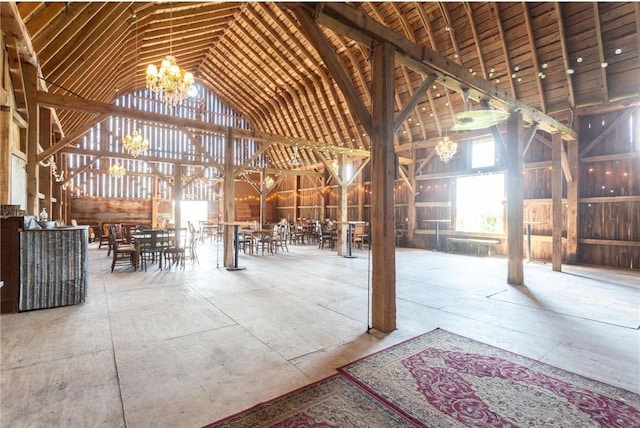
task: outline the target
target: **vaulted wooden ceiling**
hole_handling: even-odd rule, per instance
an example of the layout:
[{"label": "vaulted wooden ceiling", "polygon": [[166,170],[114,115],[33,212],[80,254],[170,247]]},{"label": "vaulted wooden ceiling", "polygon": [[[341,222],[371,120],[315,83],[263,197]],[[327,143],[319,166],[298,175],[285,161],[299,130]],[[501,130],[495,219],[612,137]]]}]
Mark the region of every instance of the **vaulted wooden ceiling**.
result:
[{"label": "vaulted wooden ceiling", "polygon": [[[326,64],[306,35],[290,4],[263,2],[22,2],[14,4],[27,31],[48,91],[109,103],[119,94],[145,86],[144,74],[148,63],[157,64],[171,52],[180,65],[247,118],[254,130],[318,141],[331,145],[369,149],[368,137],[356,118],[350,113],[346,97]],[[456,2],[375,2],[349,4],[412,43],[433,49],[453,64],[461,65],[469,76],[485,79],[511,97],[571,127],[574,116],[587,108],[596,108],[612,103],[637,103],[640,92],[640,3],[634,2]],[[425,144],[450,130],[455,112],[480,108],[475,102],[465,106],[460,94],[436,82],[425,92],[397,132],[396,145]],[[337,28],[320,27],[367,109],[371,107],[371,47],[357,42]],[[428,77],[397,62],[395,71],[397,112],[401,110]],[[91,117],[85,113],[61,110],[57,112],[65,134],[81,127]],[[305,3],[304,7],[322,13],[322,6]],[[9,6],[2,8],[3,24]]]}]

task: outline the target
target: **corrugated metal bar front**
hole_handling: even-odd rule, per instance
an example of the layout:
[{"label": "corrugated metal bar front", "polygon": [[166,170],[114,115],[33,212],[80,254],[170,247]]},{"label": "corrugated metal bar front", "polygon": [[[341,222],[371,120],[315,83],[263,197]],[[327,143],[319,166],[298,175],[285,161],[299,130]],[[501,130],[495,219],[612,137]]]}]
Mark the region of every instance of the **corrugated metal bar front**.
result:
[{"label": "corrugated metal bar front", "polygon": [[20,233],[20,298],[19,311],[24,311],[77,304],[85,301],[86,290],[88,275],[88,227],[84,226],[39,230],[25,230]]}]

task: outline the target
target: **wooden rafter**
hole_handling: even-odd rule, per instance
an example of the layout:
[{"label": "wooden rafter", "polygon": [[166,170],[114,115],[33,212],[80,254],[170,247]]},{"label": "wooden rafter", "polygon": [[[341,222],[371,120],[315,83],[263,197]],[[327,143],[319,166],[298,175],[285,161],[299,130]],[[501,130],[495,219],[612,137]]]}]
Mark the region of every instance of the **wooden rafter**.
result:
[{"label": "wooden rafter", "polygon": [[[601,26],[599,9],[598,2],[593,2],[594,19],[594,23],[596,34],[597,48],[598,52],[599,60],[601,64],[605,64],[606,60],[605,60]],[[602,98],[602,103],[607,103],[609,99],[608,90],[608,84],[606,71],[606,67],[600,67],[601,84]]]},{"label": "wooden rafter", "polygon": [[473,15],[473,9],[471,5],[467,0],[463,4],[465,11],[467,15],[475,43],[477,53],[482,75],[487,80],[487,75],[485,62],[483,56],[480,39],[478,33],[476,24]]},{"label": "wooden rafter", "polygon": [[99,115],[95,118],[85,123],[81,128],[77,128],[74,132],[69,134],[37,155],[37,162],[40,162],[53,155],[65,147],[76,142],[76,141],[84,136],[91,128],[107,119],[111,115],[104,113]]},{"label": "wooden rafter", "polygon": [[590,143],[580,151],[579,156],[580,158],[584,157],[588,153],[596,146],[600,143],[614,130],[623,122],[628,119],[630,115],[634,114],[638,107],[634,107],[629,109],[623,114],[617,118],[605,129]]},{"label": "wooden rafter", "polygon": [[300,7],[295,7],[294,12],[304,31],[305,35],[321,56],[326,66],[330,71],[336,82],[341,89],[351,111],[370,136],[371,133],[371,115],[360,98],[358,92],[354,86],[348,74],[344,69],[339,59],[319,27],[313,19],[308,11]]},{"label": "wooden rafter", "polygon": [[[567,41],[562,12],[562,3],[558,2],[554,2],[555,9],[562,52],[564,70],[568,70],[570,68],[570,64],[567,45]],[[572,78],[570,73],[566,73],[566,83],[569,94],[569,104],[570,110],[574,111],[576,104]]]},{"label": "wooden rafter", "polygon": [[[316,62],[309,50],[308,46],[304,45],[299,38],[294,36],[292,29],[299,29],[299,22],[290,19],[290,15],[281,11],[281,17],[276,16],[273,10],[264,3],[257,3],[257,7],[262,7],[265,14],[271,18],[271,22],[279,28],[281,32],[288,35],[289,39],[307,61],[299,60],[300,56],[295,53],[289,46],[289,43],[281,43],[287,47],[289,55],[298,60],[298,68],[306,71],[307,77],[311,84],[311,92],[318,106],[318,110],[316,114],[324,118],[327,111],[332,119],[329,123],[340,123],[341,127],[344,128],[349,136],[348,139],[359,144],[352,146],[363,148],[364,142],[359,132],[352,132],[356,127],[350,121],[351,117],[346,117],[341,109],[336,112],[334,106],[338,104],[339,100],[334,89],[333,85],[328,76],[322,69],[314,70],[310,68],[308,64]],[[333,98],[333,103],[329,98],[330,94]],[[274,4],[279,7],[278,3]],[[276,30],[275,34],[279,35]]]},{"label": "wooden rafter", "polygon": [[[430,43],[432,49],[436,49],[436,43],[431,24],[430,20],[426,13],[422,4],[418,4],[418,10],[421,22],[425,29],[428,35]],[[431,91],[427,91],[427,96],[432,114],[436,125],[437,130],[439,135],[442,135],[442,128],[440,118],[437,112],[438,110],[435,105]]]},{"label": "wooden rafter", "polygon": [[413,93],[412,97],[398,113],[396,113],[394,121],[394,130],[397,131],[401,125],[407,118],[411,112],[417,105],[424,96],[431,86],[435,81],[437,77],[434,73],[433,75],[429,75],[419,88]]},{"label": "wooden rafter", "polygon": [[[401,12],[396,3],[392,2],[389,5],[395,13],[395,18],[401,23],[401,27],[404,34],[411,42],[415,43],[415,37],[410,25],[405,16]],[[401,126],[405,127],[404,133],[411,137],[412,134],[411,127],[409,123],[404,120],[400,120],[393,126],[396,133],[394,136],[394,142],[396,146],[399,144],[399,136],[397,132]],[[402,79],[403,79],[409,93],[412,93],[412,84],[407,71],[407,67],[401,64],[400,67]],[[405,110],[399,93],[395,90],[394,97],[398,110],[403,111]],[[385,20],[374,3],[367,3],[375,12],[379,19],[380,22],[385,23]],[[410,110],[406,112],[408,117]]]},{"label": "wooden rafter", "polygon": [[[369,46],[374,42],[386,41],[396,48],[398,60],[416,71],[427,74],[436,73],[439,77],[439,81],[445,86],[458,92],[462,92],[462,87],[469,88],[471,97],[478,100],[484,98],[489,99],[492,105],[504,111],[519,111],[528,122],[537,122],[542,129],[550,132],[554,130],[560,131],[566,139],[575,140],[576,136],[575,131],[551,117],[511,97],[504,91],[493,84],[483,79],[472,75],[460,65],[453,63],[438,53],[427,47],[413,44],[397,33],[379,24],[362,12],[348,5],[339,3],[326,3],[319,13],[317,21],[322,25],[344,34],[348,35],[358,42]],[[304,6],[297,5],[296,9]]]},{"label": "wooden rafter", "polygon": [[15,104],[16,108],[24,118],[28,117],[26,94],[21,61],[16,38],[12,36],[7,36],[6,38],[7,54],[10,72],[12,80],[15,97]]},{"label": "wooden rafter", "polygon": [[511,77],[512,66],[509,54],[509,50],[507,46],[506,38],[506,34],[501,18],[499,6],[499,3],[494,2],[490,4],[490,8],[495,11],[495,22],[500,36],[501,44],[506,65],[507,68],[506,73],[506,78],[508,79],[511,91],[511,96],[517,99],[519,94],[516,89],[514,81]]},{"label": "wooden rafter", "polygon": [[540,99],[540,105],[542,112],[546,113],[547,111],[544,88],[542,83],[542,79],[539,73],[542,69],[539,63],[534,28],[527,3],[522,1],[523,14],[526,26],[528,40],[531,52],[531,56],[536,77],[535,79]]}]

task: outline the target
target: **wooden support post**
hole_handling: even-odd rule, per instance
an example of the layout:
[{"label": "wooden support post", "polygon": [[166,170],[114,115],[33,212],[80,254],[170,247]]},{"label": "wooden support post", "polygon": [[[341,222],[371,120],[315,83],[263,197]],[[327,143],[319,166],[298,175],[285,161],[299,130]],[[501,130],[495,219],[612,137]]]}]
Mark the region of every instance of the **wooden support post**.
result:
[{"label": "wooden support post", "polygon": [[267,176],[266,169],[264,167],[260,175],[261,179],[260,188],[260,223],[262,229],[262,225],[266,224],[266,200],[268,191],[265,180]]},{"label": "wooden support post", "polygon": [[338,161],[338,175],[340,179],[338,186],[339,195],[338,204],[338,234],[337,238],[338,242],[337,249],[337,255],[340,256],[347,254],[347,243],[348,199],[348,185],[344,176],[345,165],[347,161],[346,156],[343,152],[337,155]]},{"label": "wooden support post", "polygon": [[[235,177],[233,161],[233,149],[234,141],[233,128],[229,127],[227,131],[226,139],[224,163],[225,167],[223,183],[223,193],[224,203],[223,222],[227,223],[231,223],[235,222],[235,185],[234,181]],[[234,267],[234,227],[231,225],[226,225],[224,229],[224,242],[223,267]]]},{"label": "wooden support post", "polygon": [[153,177],[153,187],[151,213],[151,228],[155,230],[158,226],[158,217],[159,193],[159,178],[156,174]]},{"label": "wooden support post", "polygon": [[[47,167],[39,166],[38,170],[39,176],[39,192],[43,195],[44,199],[40,201],[40,210],[46,207],[50,219],[58,221],[59,217],[54,211],[53,202],[53,192],[51,166]],[[39,134],[38,143],[41,148],[45,150],[51,146],[52,132],[51,111],[49,108],[41,107],[39,109],[39,123],[38,132]],[[48,158],[43,161],[48,162]]]},{"label": "wooden support post", "polygon": [[393,144],[394,114],[394,102],[395,50],[391,45],[384,43],[373,47],[372,99],[371,168],[372,173],[371,186],[372,196],[371,213],[372,283],[372,327],[385,333],[396,329],[396,280],[395,247],[394,190],[395,168],[395,156]]},{"label": "wooden support post", "polygon": [[39,178],[37,158],[39,131],[39,110],[36,99],[38,85],[37,68],[28,63],[24,63],[23,66],[25,88],[27,104],[28,117],[27,140],[27,145],[26,149],[27,153],[27,187],[26,191],[27,195],[27,205],[26,209],[28,214],[38,215],[41,211],[39,201]]},{"label": "wooden support post", "polygon": [[567,148],[568,166],[571,173],[572,180],[567,183],[567,230],[566,253],[566,262],[570,264],[574,264],[578,263],[578,236],[579,224],[578,226],[579,216],[578,194],[580,173],[579,169],[578,146],[579,136],[577,141],[569,142]]},{"label": "wooden support post", "polygon": [[[323,191],[322,195],[321,200],[321,206],[319,219],[322,223],[326,218],[326,214],[327,210],[326,209],[328,197],[328,193]],[[322,189],[324,190],[325,189],[327,184],[327,180],[326,176],[322,176]]]},{"label": "wooden support post", "polygon": [[12,138],[12,119],[11,108],[8,106],[0,106],[0,204],[11,204],[10,193],[11,179],[12,181],[11,169],[12,149],[14,142]]},{"label": "wooden support post", "polygon": [[181,165],[178,163],[174,163],[174,179],[173,177],[174,184],[174,228],[181,228],[181,202],[183,194],[183,189],[181,177]]},{"label": "wooden support post", "polygon": [[[357,193],[357,216],[356,220],[361,221],[366,221],[364,215],[364,204],[365,198],[363,174],[362,173],[358,174],[357,181],[358,190]],[[364,161],[359,161],[362,162]]]},{"label": "wooden support post", "polygon": [[524,200],[523,189],[524,179],[523,175],[524,159],[523,122],[521,113],[512,113],[507,122],[507,150],[509,154],[507,168],[507,215],[508,251],[508,264],[507,283],[511,285],[524,285],[523,259],[524,241],[523,232]]},{"label": "wooden support post", "polygon": [[562,263],[562,231],[563,227],[562,206],[562,165],[561,161],[562,151],[562,133],[556,132],[551,134],[552,140],[552,175],[551,179],[552,195],[552,270],[560,272]]},{"label": "wooden support post", "polygon": [[409,164],[409,170],[408,177],[411,182],[413,191],[410,189],[408,189],[409,193],[408,197],[407,228],[407,245],[410,247],[415,247],[415,231],[417,227],[416,210],[415,200],[416,198],[417,185],[415,177],[416,172],[416,167],[415,163]]},{"label": "wooden support post", "polygon": [[294,197],[293,218],[292,220],[296,223],[297,219],[301,217],[300,212],[300,193],[299,195],[300,183],[301,177],[296,175],[295,177],[294,175]]}]

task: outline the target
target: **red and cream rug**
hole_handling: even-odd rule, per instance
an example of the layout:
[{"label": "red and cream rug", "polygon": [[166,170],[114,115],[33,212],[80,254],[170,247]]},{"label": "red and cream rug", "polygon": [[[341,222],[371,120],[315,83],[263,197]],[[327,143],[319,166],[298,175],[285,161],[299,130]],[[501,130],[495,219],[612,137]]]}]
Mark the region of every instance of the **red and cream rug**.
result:
[{"label": "red and cream rug", "polygon": [[640,427],[640,396],[491,346],[438,329],[366,357],[339,369],[339,374],[315,383],[212,424],[208,427],[498,427]]}]

